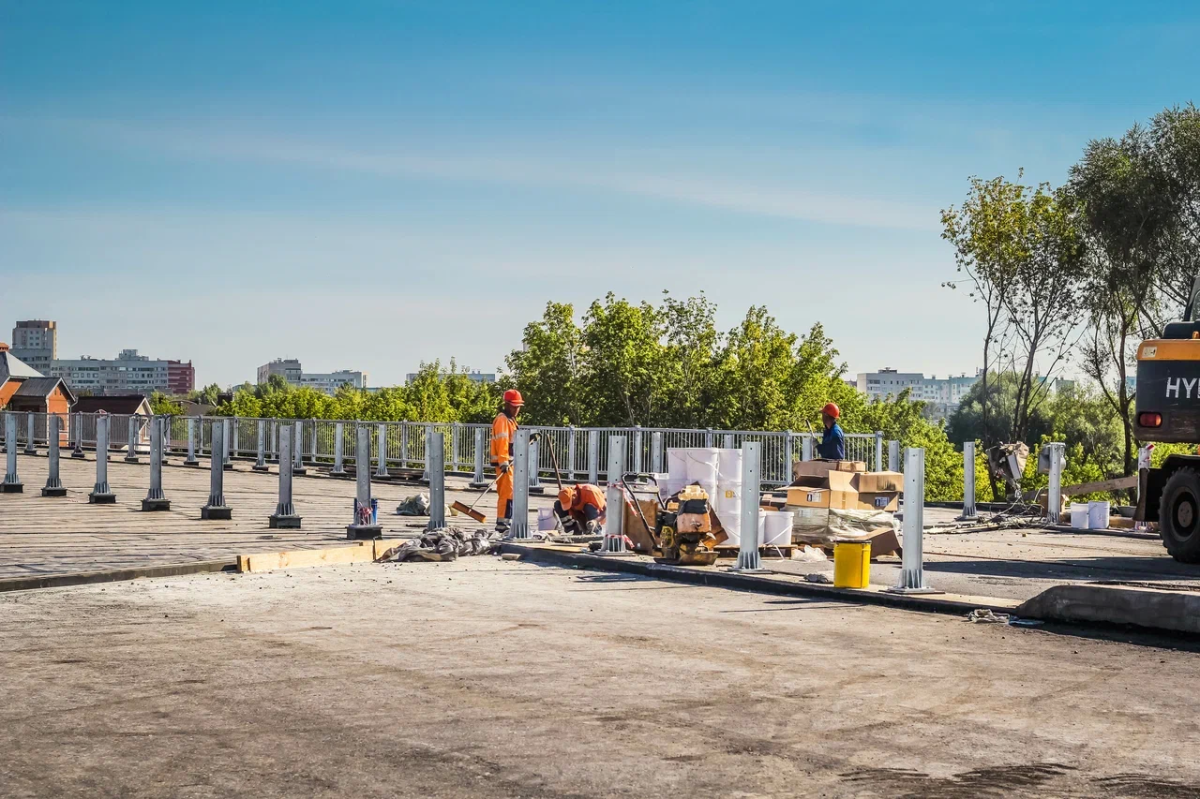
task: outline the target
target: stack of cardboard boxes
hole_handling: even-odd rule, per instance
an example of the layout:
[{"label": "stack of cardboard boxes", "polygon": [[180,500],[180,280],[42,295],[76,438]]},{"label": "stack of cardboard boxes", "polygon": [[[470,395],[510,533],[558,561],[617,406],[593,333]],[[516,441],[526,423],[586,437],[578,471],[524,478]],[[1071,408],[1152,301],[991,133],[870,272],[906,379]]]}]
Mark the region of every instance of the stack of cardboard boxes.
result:
[{"label": "stack of cardboard boxes", "polygon": [[857,461],[812,460],[793,463],[794,482],[787,490],[787,505],[812,508],[829,508],[841,510],[897,511],[899,507],[898,499],[903,487],[903,474],[898,472],[868,472],[865,463]]}]

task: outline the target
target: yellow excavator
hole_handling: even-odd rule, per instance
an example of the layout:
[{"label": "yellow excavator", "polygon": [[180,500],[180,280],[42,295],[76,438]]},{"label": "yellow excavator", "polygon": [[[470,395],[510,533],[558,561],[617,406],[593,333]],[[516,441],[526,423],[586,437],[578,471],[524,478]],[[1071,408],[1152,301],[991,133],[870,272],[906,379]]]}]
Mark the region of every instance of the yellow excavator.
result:
[{"label": "yellow excavator", "polygon": [[[1144,340],[1138,347],[1137,358],[1134,433],[1139,441],[1200,444],[1200,320],[1195,318],[1200,290],[1199,275],[1184,313],[1184,321],[1167,323],[1160,338]],[[1164,545],[1174,559],[1186,563],[1200,563],[1200,453],[1168,455],[1159,468],[1139,471],[1139,498],[1135,517],[1137,521],[1157,522]]]}]

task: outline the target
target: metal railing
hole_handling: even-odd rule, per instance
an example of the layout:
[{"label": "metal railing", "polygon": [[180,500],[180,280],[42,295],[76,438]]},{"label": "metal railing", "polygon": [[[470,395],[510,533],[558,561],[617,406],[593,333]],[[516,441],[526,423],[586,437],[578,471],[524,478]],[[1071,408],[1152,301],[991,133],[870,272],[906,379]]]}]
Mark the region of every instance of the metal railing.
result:
[{"label": "metal railing", "polygon": [[[481,475],[489,466],[490,425],[483,424],[305,419],[265,419],[242,417],[195,417],[173,416],[164,424],[165,452],[181,454],[191,451],[198,457],[212,453],[212,419],[225,420],[230,459],[258,459],[260,428],[265,462],[278,462],[280,425],[300,426],[300,460],[314,464],[334,464],[339,424],[344,464],[358,464],[356,427],[371,427],[369,464],[379,465],[381,446],[384,469],[426,469],[428,433],[443,433],[445,467],[448,472]],[[791,483],[791,462],[802,459],[805,439],[813,439],[812,434],[786,431],[732,431],[711,429],[528,427],[542,435],[531,457],[531,484],[552,476],[556,459],[565,480],[607,479],[609,437],[622,436],[626,443],[625,462],[630,471],[665,473],[667,449],[690,447],[740,447],[744,441],[761,441],[763,486],[777,486]],[[135,450],[141,453],[149,452],[149,417],[110,414],[109,451],[127,451],[130,425],[135,425]],[[60,443],[78,451],[95,448],[96,414],[72,413],[66,416]],[[29,447],[31,419],[33,446],[46,446],[46,413],[4,411],[18,416],[17,446]],[[867,461],[869,468],[877,468],[877,434],[845,434],[847,459]],[[484,452],[476,452],[480,441]]]}]

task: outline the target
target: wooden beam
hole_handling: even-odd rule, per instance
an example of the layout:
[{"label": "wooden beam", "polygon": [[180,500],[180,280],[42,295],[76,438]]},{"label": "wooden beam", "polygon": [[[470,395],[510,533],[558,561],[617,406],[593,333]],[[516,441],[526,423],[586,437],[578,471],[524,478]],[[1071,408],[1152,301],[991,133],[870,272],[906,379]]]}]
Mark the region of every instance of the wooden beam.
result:
[{"label": "wooden beam", "polygon": [[265,572],[278,569],[361,562],[372,562],[374,558],[374,549],[369,541],[365,547],[360,545],[342,547],[254,554],[238,556],[238,571],[244,573],[252,573]]},{"label": "wooden beam", "polygon": [[1063,487],[1062,492],[1063,496],[1075,496],[1083,494],[1112,491],[1136,488],[1138,479],[1136,474],[1112,479]]}]

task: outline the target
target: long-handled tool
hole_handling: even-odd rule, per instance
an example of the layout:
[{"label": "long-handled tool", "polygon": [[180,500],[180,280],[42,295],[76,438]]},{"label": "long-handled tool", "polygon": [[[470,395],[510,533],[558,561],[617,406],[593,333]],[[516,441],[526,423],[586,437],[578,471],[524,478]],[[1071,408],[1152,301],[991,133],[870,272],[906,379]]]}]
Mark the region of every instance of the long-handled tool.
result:
[{"label": "long-handled tool", "polygon": [[489,493],[499,479],[500,473],[498,472],[496,476],[475,501],[469,506],[462,502],[457,500],[452,503],[451,507],[454,511],[462,513],[472,518],[479,523],[486,523],[486,516],[484,513],[474,510],[475,506]]}]

